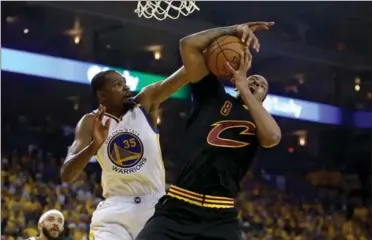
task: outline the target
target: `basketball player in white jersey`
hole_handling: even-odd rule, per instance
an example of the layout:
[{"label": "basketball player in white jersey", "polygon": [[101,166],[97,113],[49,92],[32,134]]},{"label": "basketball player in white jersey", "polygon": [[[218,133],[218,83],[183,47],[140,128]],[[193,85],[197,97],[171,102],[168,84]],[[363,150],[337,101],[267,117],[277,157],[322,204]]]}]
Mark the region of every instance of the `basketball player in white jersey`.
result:
[{"label": "basketball player in white jersey", "polygon": [[99,73],[92,79],[91,88],[100,105],[97,110],[82,117],[76,128],[75,138],[61,170],[62,181],[71,181],[79,175],[92,157],[96,157],[102,169],[102,182],[104,201],[99,204],[93,215],[90,232],[90,239],[101,240],[130,240],[135,238],[146,222],[154,212],[154,207],[160,197],[165,194],[165,173],[156,125],[159,104],[170,96],[187,82],[184,69],[182,68],[165,80],[151,85],[145,88],[137,95],[133,97],[124,77],[117,72],[110,70]]},{"label": "basketball player in white jersey", "polygon": [[64,217],[62,213],[59,211],[54,209],[46,212],[41,216],[38,223],[38,227],[40,234],[38,237],[31,237],[26,240],[56,240],[61,239],[61,235],[64,229]]}]

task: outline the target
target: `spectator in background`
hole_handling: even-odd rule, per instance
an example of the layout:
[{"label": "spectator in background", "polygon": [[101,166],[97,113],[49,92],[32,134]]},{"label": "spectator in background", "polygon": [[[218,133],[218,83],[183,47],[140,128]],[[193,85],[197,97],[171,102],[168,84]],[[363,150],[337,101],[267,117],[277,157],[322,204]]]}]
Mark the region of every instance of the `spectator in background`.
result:
[{"label": "spectator in background", "polygon": [[[38,238],[36,238],[37,231],[35,231],[35,229],[31,227],[24,229],[24,233],[29,240],[34,240],[38,239],[43,240],[53,240],[60,239],[60,237],[64,229],[64,218],[63,214],[59,211],[55,209],[53,209],[44,213],[40,218],[38,223],[38,227],[40,234]],[[29,225],[33,224],[32,220],[31,222],[30,220]]]}]

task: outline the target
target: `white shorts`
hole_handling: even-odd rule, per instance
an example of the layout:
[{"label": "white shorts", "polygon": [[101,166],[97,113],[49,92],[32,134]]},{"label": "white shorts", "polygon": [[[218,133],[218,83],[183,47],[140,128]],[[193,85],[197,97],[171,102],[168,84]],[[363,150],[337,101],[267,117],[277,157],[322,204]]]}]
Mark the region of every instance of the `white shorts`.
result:
[{"label": "white shorts", "polygon": [[135,239],[139,232],[140,232],[147,221],[153,214],[155,205],[158,201],[165,193],[159,193],[140,197],[118,196],[110,197],[99,203],[94,213],[93,213],[89,237],[90,240],[131,240]]}]

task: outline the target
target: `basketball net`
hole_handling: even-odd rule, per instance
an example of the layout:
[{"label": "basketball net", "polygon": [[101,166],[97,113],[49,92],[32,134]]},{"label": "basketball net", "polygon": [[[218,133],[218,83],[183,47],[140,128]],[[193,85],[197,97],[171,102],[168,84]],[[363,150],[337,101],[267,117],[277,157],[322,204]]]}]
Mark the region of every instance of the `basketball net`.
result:
[{"label": "basketball net", "polygon": [[160,21],[164,20],[167,18],[174,19],[178,19],[181,15],[186,16],[197,10],[199,11],[199,8],[196,6],[195,1],[138,1],[137,7],[135,11],[138,15],[138,17],[144,17],[148,19],[150,18],[154,18]]}]

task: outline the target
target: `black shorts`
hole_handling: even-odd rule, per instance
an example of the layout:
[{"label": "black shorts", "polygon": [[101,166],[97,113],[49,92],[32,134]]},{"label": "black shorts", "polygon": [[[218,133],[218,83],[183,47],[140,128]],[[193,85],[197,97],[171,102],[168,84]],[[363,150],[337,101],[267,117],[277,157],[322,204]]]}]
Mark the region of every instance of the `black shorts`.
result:
[{"label": "black shorts", "polygon": [[237,216],[237,210],[234,208],[212,208],[197,206],[170,196],[166,195],[161,198],[156,206],[154,215],[151,217],[137,237],[136,240],[241,240],[242,237]]}]

